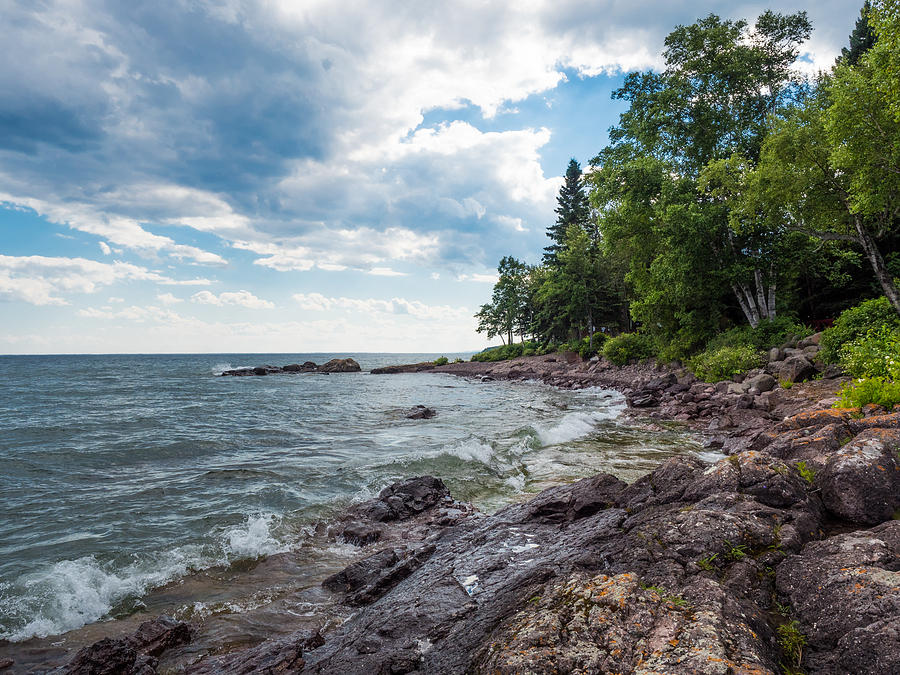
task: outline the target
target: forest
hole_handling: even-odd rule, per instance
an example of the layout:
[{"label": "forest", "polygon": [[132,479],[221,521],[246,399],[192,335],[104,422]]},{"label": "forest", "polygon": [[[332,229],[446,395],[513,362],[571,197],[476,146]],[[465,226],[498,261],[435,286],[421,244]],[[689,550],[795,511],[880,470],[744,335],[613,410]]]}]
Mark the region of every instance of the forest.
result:
[{"label": "forest", "polygon": [[844,392],[850,403],[900,403],[900,29],[900,0],[866,1],[844,49],[832,68],[811,78],[799,75],[796,58],[813,30],[805,12],[784,15],[767,10],[754,21],[724,20],[712,14],[687,26],[678,26],[665,38],[664,70],[629,73],[613,96],[629,106],[610,131],[610,142],[584,168],[570,160],[540,264],[532,265],[508,256],[500,260],[492,298],[477,312],[478,330],[505,344],[472,357],[481,361],[567,349],[587,357],[600,353],[618,364],[644,358],[683,362],[703,379],[721,379],[756,366],[760,350],[825,328],[823,356],[857,378]]}]

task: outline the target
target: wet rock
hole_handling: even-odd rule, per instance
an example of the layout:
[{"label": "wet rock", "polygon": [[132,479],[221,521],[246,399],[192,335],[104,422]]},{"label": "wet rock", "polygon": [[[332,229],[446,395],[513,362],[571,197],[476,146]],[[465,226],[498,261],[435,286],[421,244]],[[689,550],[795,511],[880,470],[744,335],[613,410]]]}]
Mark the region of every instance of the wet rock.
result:
[{"label": "wet rock", "polygon": [[842,519],[861,524],[876,524],[889,519],[900,510],[900,463],[897,458],[900,447],[900,429],[870,429],[864,431],[829,457],[816,483],[821,486],[823,503],[828,510]]},{"label": "wet rock", "polygon": [[369,522],[360,522],[352,521],[343,524],[338,534],[345,542],[359,546],[364,546],[376,542],[381,538],[382,532],[382,528]]},{"label": "wet rock", "polygon": [[418,405],[408,411],[405,417],[409,419],[429,419],[437,415],[436,411],[423,405]]},{"label": "wet rock", "polygon": [[422,476],[396,483],[383,489],[377,499],[362,503],[351,510],[352,515],[361,519],[378,522],[385,522],[406,519],[431,507],[450,496],[449,491],[441,480],[430,476]]},{"label": "wet rock", "polygon": [[166,616],[160,616],[153,620],[143,622],[133,634],[124,638],[115,639],[107,638],[81,649],[69,664],[56,672],[68,675],[149,675],[156,672],[157,658],[165,651],[189,643],[195,630],[189,625]]},{"label": "wet rock", "polygon": [[253,648],[225,655],[208,658],[187,668],[184,672],[190,675],[243,675],[251,673],[270,675],[299,672],[304,666],[303,654],[305,650],[313,649],[324,643],[318,631],[310,630],[300,630],[284,638],[270,639]]},{"label": "wet rock", "polygon": [[776,584],[779,595],[788,603],[809,643],[801,664],[809,673],[900,673],[900,640],[890,638],[899,634],[900,614],[900,521],[890,521],[871,529],[843,534],[807,544],[799,555],[790,556],[776,568]]},{"label": "wet rock", "polygon": [[358,363],[352,358],[348,358],[344,359],[333,359],[318,367],[316,372],[327,373],[336,373],[359,372],[361,369]]},{"label": "wet rock", "polygon": [[590,516],[601,510],[614,507],[620,494],[628,485],[611,475],[602,473],[592,477],[583,479],[572,484],[555,487],[544,491],[527,503],[527,512],[526,521],[555,522],[570,521]]},{"label": "wet rock", "polygon": [[642,408],[655,406],[657,402],[653,391],[640,391],[626,398],[629,406],[633,408]]},{"label": "wet rock", "polygon": [[156,673],[157,660],[152,657],[140,654],[126,639],[116,639],[106,638],[78,651],[73,660],[65,667],[55,672],[60,675],[152,675]]},{"label": "wet rock", "polygon": [[384,595],[425,563],[435,551],[435,546],[431,544],[415,544],[410,546],[394,549],[383,549],[362,560],[352,564],[340,572],[326,579],[323,583],[325,589],[346,594],[345,601],[349,606],[362,606],[373,602]]},{"label": "wet rock", "polygon": [[292,364],[286,365],[281,369],[285,372],[312,372],[316,370],[318,366],[314,362],[308,361],[301,364]]}]

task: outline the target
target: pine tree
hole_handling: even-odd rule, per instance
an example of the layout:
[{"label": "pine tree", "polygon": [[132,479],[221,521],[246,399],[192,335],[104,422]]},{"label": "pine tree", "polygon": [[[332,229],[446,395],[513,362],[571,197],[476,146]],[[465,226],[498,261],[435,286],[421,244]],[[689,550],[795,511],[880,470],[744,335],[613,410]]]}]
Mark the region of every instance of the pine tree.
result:
[{"label": "pine tree", "polygon": [[584,190],[580,165],[573,157],[569,163],[566,171],[564,184],[560,189],[557,199],[558,206],[555,210],[557,217],[556,223],[547,228],[547,236],[553,243],[544,249],[543,263],[551,267],[558,267],[558,255],[565,244],[568,228],[573,225],[587,229],[590,214],[588,200]]},{"label": "pine tree", "polygon": [[869,0],[866,0],[860,12],[860,16],[857,20],[853,31],[849,37],[849,47],[842,48],[841,56],[839,60],[851,66],[856,65],[861,57],[875,44],[877,37],[876,33],[868,22],[868,18],[871,7]]}]

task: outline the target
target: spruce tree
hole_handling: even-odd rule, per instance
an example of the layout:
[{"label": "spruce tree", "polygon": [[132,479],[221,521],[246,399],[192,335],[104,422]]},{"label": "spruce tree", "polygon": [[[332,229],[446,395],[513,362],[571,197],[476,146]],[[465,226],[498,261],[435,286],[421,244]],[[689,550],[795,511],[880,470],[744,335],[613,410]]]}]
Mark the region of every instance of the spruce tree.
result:
[{"label": "spruce tree", "polygon": [[839,60],[848,65],[853,66],[857,64],[862,56],[875,44],[877,37],[875,32],[869,23],[868,18],[871,7],[869,0],[866,0],[860,12],[860,16],[857,20],[853,31],[849,37],[849,47],[842,48],[841,56]]},{"label": "spruce tree", "polygon": [[543,263],[551,267],[558,267],[558,255],[565,245],[568,228],[573,225],[586,229],[590,215],[588,199],[584,191],[581,168],[578,162],[573,157],[569,162],[565,176],[565,181],[559,192],[557,199],[558,206],[555,210],[557,217],[556,223],[547,228],[547,236],[553,243],[544,249]]}]

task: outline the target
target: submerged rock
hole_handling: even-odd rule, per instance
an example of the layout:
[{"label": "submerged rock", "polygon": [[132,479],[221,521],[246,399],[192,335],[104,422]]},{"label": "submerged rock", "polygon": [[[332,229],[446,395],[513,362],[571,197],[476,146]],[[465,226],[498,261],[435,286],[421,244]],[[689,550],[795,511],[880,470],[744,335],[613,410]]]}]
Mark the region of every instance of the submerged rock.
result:
[{"label": "submerged rock", "polygon": [[418,405],[408,411],[405,417],[409,419],[429,419],[437,415],[436,411],[423,405]]}]

